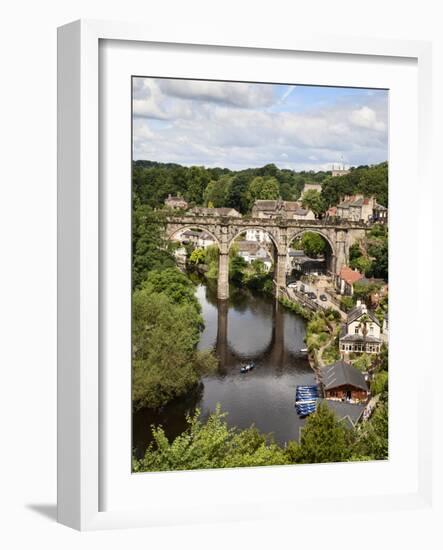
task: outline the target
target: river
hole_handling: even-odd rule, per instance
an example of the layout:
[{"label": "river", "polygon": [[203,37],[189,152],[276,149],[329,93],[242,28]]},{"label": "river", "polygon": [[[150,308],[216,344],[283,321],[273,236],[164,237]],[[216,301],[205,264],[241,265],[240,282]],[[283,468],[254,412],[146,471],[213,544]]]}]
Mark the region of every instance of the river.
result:
[{"label": "river", "polygon": [[[273,433],[275,440],[282,444],[298,437],[302,422],[297,415],[294,406],[295,389],[297,384],[313,383],[314,377],[306,357],[300,355],[299,350],[305,347],[305,322],[302,318],[287,310],[272,298],[231,287],[230,300],[217,302],[216,289],[213,285],[198,284],[196,294],[201,305],[205,326],[198,345],[200,349],[214,349],[219,359],[218,372],[203,378],[202,383],[194,392],[167,405],[160,411],[145,409],[137,411],[133,418],[133,447],[137,457],[142,456],[151,439],[150,426],[162,424],[169,439],[175,437],[185,429],[185,419],[187,412],[192,414],[197,406],[205,418],[220,403],[222,410],[228,413],[227,420],[229,425],[247,429],[252,423],[262,432]],[[240,366],[251,359],[258,365],[252,372],[240,374]]]}]

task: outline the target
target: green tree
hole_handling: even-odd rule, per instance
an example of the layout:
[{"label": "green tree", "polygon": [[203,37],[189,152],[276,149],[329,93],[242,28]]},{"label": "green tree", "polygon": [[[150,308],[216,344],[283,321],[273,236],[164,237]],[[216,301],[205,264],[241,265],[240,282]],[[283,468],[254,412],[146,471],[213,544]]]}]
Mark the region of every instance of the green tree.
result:
[{"label": "green tree", "polygon": [[362,424],[358,431],[357,438],[352,450],[352,460],[360,456],[370,460],[382,460],[388,458],[389,442],[388,437],[389,433],[388,408],[385,403],[379,403],[370,420]]},{"label": "green tree", "polygon": [[302,247],[303,250],[307,256],[315,258],[319,255],[324,253],[326,249],[326,241],[317,233],[307,231],[309,232],[304,233],[301,239]]},{"label": "green tree", "polygon": [[194,265],[203,264],[205,261],[206,256],[205,251],[203,248],[195,248],[191,253],[189,258],[189,262]]},{"label": "green tree", "polygon": [[368,372],[371,368],[373,360],[373,357],[369,354],[365,353],[361,353],[353,363],[353,366],[362,372]]},{"label": "green tree", "polygon": [[184,305],[189,305],[195,309],[197,313],[200,313],[200,306],[195,294],[195,286],[186,275],[175,267],[166,269],[159,271],[152,271],[148,273],[147,277],[141,286],[142,289],[147,290],[148,294],[163,294],[175,304]]},{"label": "green tree", "polygon": [[317,217],[320,214],[325,211],[325,205],[320,192],[314,189],[310,189],[303,194],[302,199],[302,206],[307,209],[312,210]]},{"label": "green tree", "polygon": [[243,257],[238,255],[234,255],[236,256],[230,258],[229,265],[229,276],[231,280],[237,284],[241,284],[243,280],[244,274],[247,267],[247,263]]},{"label": "green tree", "polygon": [[222,207],[226,206],[226,198],[228,189],[232,179],[232,176],[226,175],[217,180],[211,180],[208,184],[204,192],[204,201],[207,205],[211,204],[215,207]]},{"label": "green tree", "polygon": [[274,177],[269,177],[257,176],[250,182],[248,190],[249,198],[249,205],[251,208],[256,200],[275,200],[280,196],[280,192],[278,180]]},{"label": "green tree", "polygon": [[198,204],[203,204],[203,196],[209,182],[209,175],[204,167],[194,166],[189,169],[187,174],[189,182],[187,186],[187,192],[186,194],[189,201]]},{"label": "green tree", "polygon": [[383,370],[376,374],[371,384],[371,393],[374,395],[380,394],[388,391],[388,372]]},{"label": "green tree", "polygon": [[148,206],[144,205],[138,207],[133,213],[132,236],[132,276],[133,288],[139,288],[141,283],[146,278],[149,271],[156,269],[160,270],[166,268],[175,267],[175,260],[169,250],[169,245],[165,241],[163,237],[164,225],[164,218],[162,214],[154,211]]},{"label": "green tree", "polygon": [[350,447],[352,432],[346,429],[324,402],[319,404],[315,413],[310,415],[301,433],[300,444],[297,448],[293,450],[292,461],[299,463],[304,463],[309,464],[313,463],[338,462],[347,460],[350,456]]},{"label": "green tree", "polygon": [[354,300],[360,300],[364,302],[368,305],[370,304],[371,295],[379,291],[382,286],[376,282],[365,283],[358,281],[353,285],[354,291]]},{"label": "green tree", "polygon": [[217,245],[211,245],[205,248],[205,263],[208,268],[206,275],[209,279],[217,279],[218,273],[219,249]]},{"label": "green tree", "polygon": [[355,302],[352,296],[342,296],[340,302],[340,307],[344,312],[348,312],[349,311],[354,307],[355,303]]},{"label": "green tree", "polygon": [[226,206],[234,208],[243,214],[247,212],[249,208],[248,190],[250,177],[247,173],[240,172],[233,177],[227,190],[226,197]]},{"label": "green tree", "polygon": [[135,408],[146,407],[156,408],[185,393],[198,383],[202,374],[214,370],[217,363],[213,355],[207,352],[199,352],[195,349],[199,339],[199,331],[202,326],[202,320],[195,306],[182,297],[181,303],[176,303],[164,293],[154,293],[152,285],[134,292],[132,304],[132,365],[133,369],[132,388],[132,400]]}]

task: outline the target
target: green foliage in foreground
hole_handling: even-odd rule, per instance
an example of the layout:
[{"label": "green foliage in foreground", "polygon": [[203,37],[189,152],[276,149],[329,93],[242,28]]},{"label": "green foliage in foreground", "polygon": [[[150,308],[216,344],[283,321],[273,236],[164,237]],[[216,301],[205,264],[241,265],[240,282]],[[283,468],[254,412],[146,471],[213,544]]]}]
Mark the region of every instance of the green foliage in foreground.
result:
[{"label": "green foliage in foreground", "polygon": [[243,430],[229,427],[226,420],[226,413],[222,413],[219,407],[205,422],[199,418],[201,412],[197,410],[194,416],[187,418],[187,429],[173,440],[169,441],[162,427],[152,426],[153,440],[142,459],[133,459],[133,472],[183,470],[238,467],[317,463],[357,460],[372,460],[388,458],[387,405],[380,403],[371,420],[360,427],[355,431],[347,428],[323,402],[319,406],[314,414],[309,417],[302,431],[300,445],[291,440],[286,447],[279,446],[270,435],[261,434],[254,426]]},{"label": "green foliage in foreground", "polygon": [[147,450],[144,457],[140,460],[133,460],[133,468],[134,472],[149,471],[161,471],[240,467],[245,466],[261,466],[283,464],[288,464],[288,459],[284,450],[279,447],[268,437],[259,433],[257,429],[253,427],[243,430],[229,428],[225,418],[226,414],[218,409],[211,415],[206,422],[199,421],[199,411],[187,419],[188,425],[187,430],[171,442],[169,442],[162,427],[152,428],[154,441]]}]

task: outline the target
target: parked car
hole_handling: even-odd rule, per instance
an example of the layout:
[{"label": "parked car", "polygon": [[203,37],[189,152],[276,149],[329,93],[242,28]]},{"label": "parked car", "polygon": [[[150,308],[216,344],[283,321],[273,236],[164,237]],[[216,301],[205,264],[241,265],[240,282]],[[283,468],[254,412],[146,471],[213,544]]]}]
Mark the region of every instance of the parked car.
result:
[{"label": "parked car", "polygon": [[317,299],[317,295],[313,292],[308,292],[307,296],[311,299],[313,300]]},{"label": "parked car", "polygon": [[321,301],[327,301],[327,298],[325,294],[321,294],[319,298],[320,298]]},{"label": "parked car", "polygon": [[290,283],[287,285],[289,289],[290,288],[297,289],[297,283],[295,282],[291,282],[293,283]]}]

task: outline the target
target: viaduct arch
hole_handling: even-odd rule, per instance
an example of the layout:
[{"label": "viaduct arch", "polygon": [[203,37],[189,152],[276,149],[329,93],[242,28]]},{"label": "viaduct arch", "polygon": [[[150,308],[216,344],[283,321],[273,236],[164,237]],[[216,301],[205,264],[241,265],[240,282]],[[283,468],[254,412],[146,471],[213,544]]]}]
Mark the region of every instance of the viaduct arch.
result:
[{"label": "viaduct arch", "polygon": [[218,298],[223,301],[229,297],[229,248],[239,235],[250,229],[262,230],[269,234],[275,248],[274,282],[277,296],[282,288],[286,287],[286,258],[292,241],[308,231],[315,232],[321,235],[328,243],[332,252],[330,263],[332,272],[337,274],[342,267],[348,263],[350,247],[359,239],[363,237],[370,227],[368,223],[343,220],[338,221],[318,220],[290,220],[280,217],[270,219],[260,218],[237,218],[221,216],[196,216],[184,215],[167,217],[165,229],[166,238],[170,240],[180,232],[192,228],[198,228],[205,231],[213,237],[219,249]]}]

